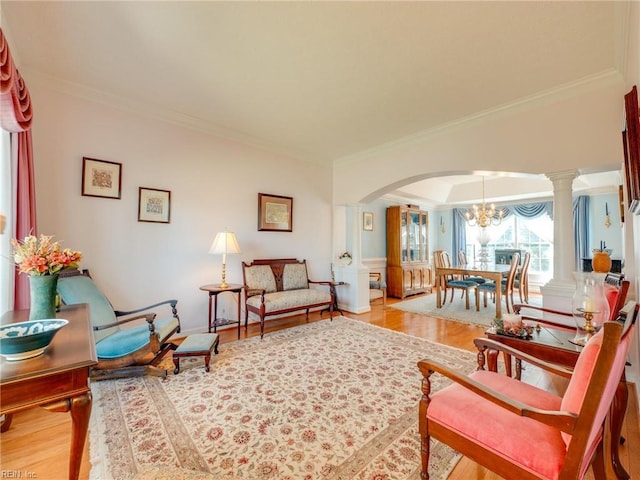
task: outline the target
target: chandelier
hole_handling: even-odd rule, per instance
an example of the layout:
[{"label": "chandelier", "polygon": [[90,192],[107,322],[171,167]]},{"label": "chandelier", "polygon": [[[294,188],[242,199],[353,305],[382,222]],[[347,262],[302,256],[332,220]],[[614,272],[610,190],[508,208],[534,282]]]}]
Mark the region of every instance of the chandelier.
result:
[{"label": "chandelier", "polygon": [[484,228],[493,225],[498,225],[501,223],[504,213],[502,210],[496,212],[495,205],[492,203],[488,209],[485,200],[484,175],[482,178],[482,205],[479,209],[477,205],[472,205],[472,211],[469,211],[465,214],[468,225],[472,227],[477,226]]}]

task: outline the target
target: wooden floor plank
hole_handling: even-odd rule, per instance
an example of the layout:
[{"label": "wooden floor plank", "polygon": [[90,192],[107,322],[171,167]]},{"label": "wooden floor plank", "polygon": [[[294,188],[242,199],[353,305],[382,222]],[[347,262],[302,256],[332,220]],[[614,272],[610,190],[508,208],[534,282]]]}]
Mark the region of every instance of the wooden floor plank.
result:
[{"label": "wooden floor plank", "polygon": [[[34,478],[55,480],[67,478],[69,444],[70,440],[71,422],[68,414],[52,413],[39,408],[35,408],[16,414],[10,431],[1,434],[0,449],[0,464],[3,472],[21,472],[21,478]],[[390,329],[474,352],[473,339],[483,335],[484,327],[420,315],[382,306],[380,301],[372,303],[372,311],[362,314],[352,314],[345,312],[348,317]],[[633,478],[640,478],[640,455],[630,453],[640,448],[640,434],[638,420],[638,404],[634,388],[630,388],[630,402],[624,428],[626,442],[620,450],[623,463]],[[450,476],[448,480],[497,480],[501,478],[463,457]],[[305,315],[267,321],[264,334],[305,323]],[[546,388],[558,389],[563,387],[558,381],[528,368],[524,374],[527,380]],[[81,467],[80,480],[88,480],[90,468],[88,450],[86,447]],[[220,332],[221,343],[237,340],[237,329],[233,327]],[[259,326],[250,324],[248,332],[242,331],[242,338],[259,335]],[[309,321],[315,321],[328,318],[327,314],[312,313]],[[388,305],[395,303],[398,299],[388,298]]]}]

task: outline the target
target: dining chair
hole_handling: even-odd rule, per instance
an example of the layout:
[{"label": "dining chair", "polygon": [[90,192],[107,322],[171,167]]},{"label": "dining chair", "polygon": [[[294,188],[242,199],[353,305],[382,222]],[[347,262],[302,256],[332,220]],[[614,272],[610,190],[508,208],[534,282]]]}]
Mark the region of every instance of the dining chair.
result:
[{"label": "dining chair", "polygon": [[[444,282],[443,288],[445,301],[446,301],[446,296],[447,288],[451,288],[451,297],[450,302],[453,302],[454,294],[455,289],[461,290],[465,300],[465,308],[469,310],[469,291],[472,290],[476,293],[476,305],[477,303],[477,294],[476,289],[478,285],[476,282],[459,278],[453,275],[446,275],[441,278]],[[434,251],[434,260],[436,267],[451,268],[451,262],[449,253],[443,250]]]},{"label": "dining chair", "polygon": [[[494,349],[532,364],[548,372],[569,379],[563,395],[557,395],[498,372],[477,370],[470,374],[451,370],[448,366],[426,359],[417,363],[422,375],[422,397],[419,404],[419,431],[421,442],[421,478],[429,479],[430,439],[434,438],[496,474],[509,479],[552,479],[557,480],[582,479],[591,465],[596,480],[605,480],[613,468],[611,459],[605,452],[606,419],[623,371],[638,313],[638,306],[632,301],[625,308],[624,322],[605,322],[603,327],[583,348],[573,369],[546,362],[501,343],[484,338],[474,340],[477,347]],[[433,394],[431,388],[435,372],[454,382]]]},{"label": "dining chair", "polygon": [[[514,302],[513,295],[515,278],[518,268],[520,258],[520,254],[518,252],[514,252],[512,256],[510,268],[508,272],[507,277],[501,284],[501,293],[505,300],[506,309],[508,313],[511,313]],[[487,308],[487,293],[491,293],[495,292],[496,286],[495,282],[486,282],[488,283],[481,284],[477,286],[478,290],[478,294],[476,296],[476,310],[479,311],[479,294],[481,291],[484,295],[484,307]]]},{"label": "dining chair", "polygon": [[518,270],[514,282],[514,289],[517,288],[518,290],[518,295],[520,303],[529,303],[528,299],[529,297],[529,292],[528,271],[530,263],[531,257],[531,253],[527,251],[525,253],[522,265]]},{"label": "dining chair", "polygon": [[[463,249],[458,252],[458,266],[464,268],[468,268],[468,261],[466,253]],[[470,280],[475,282],[478,284],[486,283],[487,279],[479,276],[464,275],[463,278],[465,280]]]},{"label": "dining chair", "polygon": [[386,305],[387,292],[386,294],[387,287],[386,282],[382,278],[381,272],[369,272],[369,281],[370,301],[380,298],[382,299],[383,306],[387,306]]}]

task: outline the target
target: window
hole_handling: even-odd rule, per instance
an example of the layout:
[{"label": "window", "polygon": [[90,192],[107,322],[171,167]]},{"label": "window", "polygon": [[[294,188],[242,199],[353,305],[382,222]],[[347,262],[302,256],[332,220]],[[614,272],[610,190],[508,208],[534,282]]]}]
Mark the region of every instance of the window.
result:
[{"label": "window", "polygon": [[[541,280],[551,278],[553,273],[553,220],[546,214],[533,219],[528,219],[513,215],[503,221],[500,225],[488,227],[489,240],[487,244],[488,258],[491,262],[495,257],[495,249],[518,249],[531,252],[531,260],[529,270],[530,274],[539,275]],[[478,237],[479,233],[479,227],[469,227],[467,224],[466,229],[467,246],[466,244],[467,256],[471,259],[478,259],[481,247]]]}]

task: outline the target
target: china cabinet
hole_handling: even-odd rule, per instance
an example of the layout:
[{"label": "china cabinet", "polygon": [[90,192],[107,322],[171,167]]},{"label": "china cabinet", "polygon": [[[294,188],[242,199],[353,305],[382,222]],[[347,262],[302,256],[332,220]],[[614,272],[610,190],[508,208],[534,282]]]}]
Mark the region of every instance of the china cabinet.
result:
[{"label": "china cabinet", "polygon": [[430,291],[431,287],[431,271],[428,259],[428,212],[410,206],[391,206],[387,210],[387,294],[397,298],[403,298],[407,296]]}]

